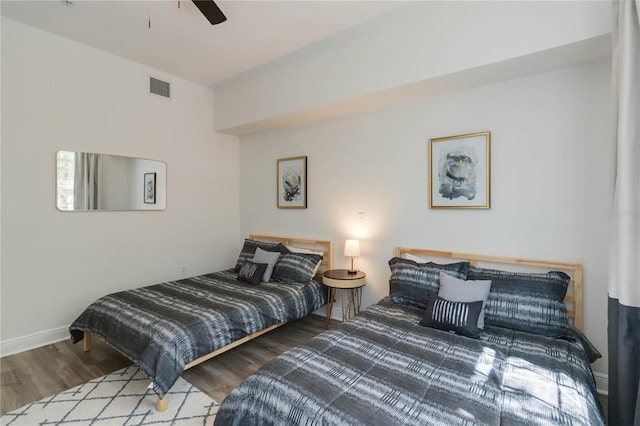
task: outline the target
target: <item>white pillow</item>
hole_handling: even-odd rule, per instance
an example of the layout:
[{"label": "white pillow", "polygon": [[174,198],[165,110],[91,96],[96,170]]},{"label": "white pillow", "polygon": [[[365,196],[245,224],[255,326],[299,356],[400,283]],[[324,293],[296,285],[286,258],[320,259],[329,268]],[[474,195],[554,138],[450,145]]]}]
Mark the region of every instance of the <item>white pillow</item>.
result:
[{"label": "white pillow", "polygon": [[263,278],[263,282],[269,282],[275,265],[281,253],[279,252],[269,252],[257,247],[252,261],[256,263],[266,263],[267,267],[264,273]]},{"label": "white pillow", "polygon": [[484,328],[484,320],[485,308],[491,285],[491,280],[464,280],[454,277],[440,271],[440,280],[438,296],[446,300],[453,302],[462,302],[466,303],[479,301],[483,301],[482,309],[478,318],[478,322],[477,326],[480,330]]},{"label": "white pillow", "polygon": [[404,257],[405,259],[413,261],[417,263],[425,263],[429,261],[418,256],[414,255],[410,253],[404,253]]},{"label": "white pillow", "polygon": [[292,246],[286,246],[288,250],[295,253],[312,254],[314,254],[324,256],[324,252],[320,251],[312,250],[304,248]]}]

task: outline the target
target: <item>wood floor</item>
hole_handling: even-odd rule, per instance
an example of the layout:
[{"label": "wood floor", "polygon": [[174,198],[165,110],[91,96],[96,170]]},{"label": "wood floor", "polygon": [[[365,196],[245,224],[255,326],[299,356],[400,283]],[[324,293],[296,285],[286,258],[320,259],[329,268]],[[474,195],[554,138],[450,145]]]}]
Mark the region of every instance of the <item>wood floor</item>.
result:
[{"label": "wood floor", "polygon": [[[0,405],[0,415],[28,404],[131,365],[129,360],[96,337],[93,341],[92,351],[84,352],[81,343],[74,345],[68,340],[6,357],[0,359],[1,374]],[[316,335],[326,330],[326,318],[313,315],[289,323],[184,372],[182,377],[219,403],[247,377],[270,360],[282,353],[305,342]]]}]

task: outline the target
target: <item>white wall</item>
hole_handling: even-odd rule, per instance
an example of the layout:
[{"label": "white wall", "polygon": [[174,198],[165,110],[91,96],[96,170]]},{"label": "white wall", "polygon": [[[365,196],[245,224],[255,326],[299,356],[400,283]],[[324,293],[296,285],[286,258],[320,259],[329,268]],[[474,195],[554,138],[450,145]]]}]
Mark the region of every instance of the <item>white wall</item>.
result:
[{"label": "white wall", "polygon": [[[598,38],[611,32],[611,6],[607,1],[413,1],[386,14],[232,79],[216,89],[216,107],[217,129],[241,135],[247,130],[272,128],[286,121],[302,122],[334,114],[334,110],[365,110],[368,104],[389,103],[412,96],[401,88],[454,75],[460,77],[462,73],[496,64],[505,65],[491,68],[491,75],[465,74],[464,84],[470,87],[479,79],[498,81],[504,74],[523,75],[528,68],[531,73],[553,68],[554,63],[566,61],[566,57],[598,50]],[[363,96],[382,93],[380,97],[365,103],[359,99]],[[562,53],[546,57],[541,54],[566,46]],[[531,59],[524,64],[515,60],[524,57]],[[590,40],[596,44],[580,44]]]},{"label": "white wall", "polygon": [[[370,305],[388,293],[388,263],[397,245],[584,263],[585,331],[605,357],[593,365],[595,371],[606,372],[606,242],[609,173],[610,69],[608,60],[593,63],[424,99],[416,102],[307,125],[258,133],[240,139],[240,235],[258,232],[332,239],[336,247],[335,267],[347,267],[349,260],[341,254],[345,238],[360,237],[363,255],[355,260],[356,266],[367,273],[368,283],[364,290],[364,305]],[[492,206],[490,210],[430,210],[428,206],[428,139],[487,130],[492,131]],[[277,158],[308,155],[308,208],[304,210],[276,209],[275,177]],[[359,211],[365,212],[365,226],[357,224]]]},{"label": "white wall", "polygon": [[[66,327],[95,298],[114,291],[179,278],[182,265],[187,265],[189,276],[214,271],[233,264],[240,245],[238,212],[239,152],[237,137],[215,133],[213,113],[214,96],[211,90],[2,17],[2,248],[2,270],[1,333],[3,354],[56,336],[67,338]],[[167,162],[167,210],[152,212],[59,212],[55,206],[55,152],[61,149],[105,153],[163,160]],[[171,80],[173,97],[170,101],[148,93],[148,75]]]}]

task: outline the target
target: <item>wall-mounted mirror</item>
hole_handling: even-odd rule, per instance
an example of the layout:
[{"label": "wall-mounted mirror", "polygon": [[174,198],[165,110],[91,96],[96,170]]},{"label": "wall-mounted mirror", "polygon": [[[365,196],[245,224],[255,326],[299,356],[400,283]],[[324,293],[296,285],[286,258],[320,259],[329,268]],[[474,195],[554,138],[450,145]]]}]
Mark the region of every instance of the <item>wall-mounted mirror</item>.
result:
[{"label": "wall-mounted mirror", "polygon": [[56,204],[58,209],[64,211],[125,210],[163,210],[166,206],[166,162],[112,155],[69,151],[58,151],[56,160],[57,171]]}]

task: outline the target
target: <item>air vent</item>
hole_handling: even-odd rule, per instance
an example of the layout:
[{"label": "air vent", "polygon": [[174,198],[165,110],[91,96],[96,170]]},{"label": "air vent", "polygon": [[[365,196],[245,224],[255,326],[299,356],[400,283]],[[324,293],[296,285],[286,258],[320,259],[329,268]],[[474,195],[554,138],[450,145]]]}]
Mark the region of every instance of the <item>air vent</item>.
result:
[{"label": "air vent", "polygon": [[165,97],[170,99],[170,83],[151,77],[150,78],[150,93]]}]

